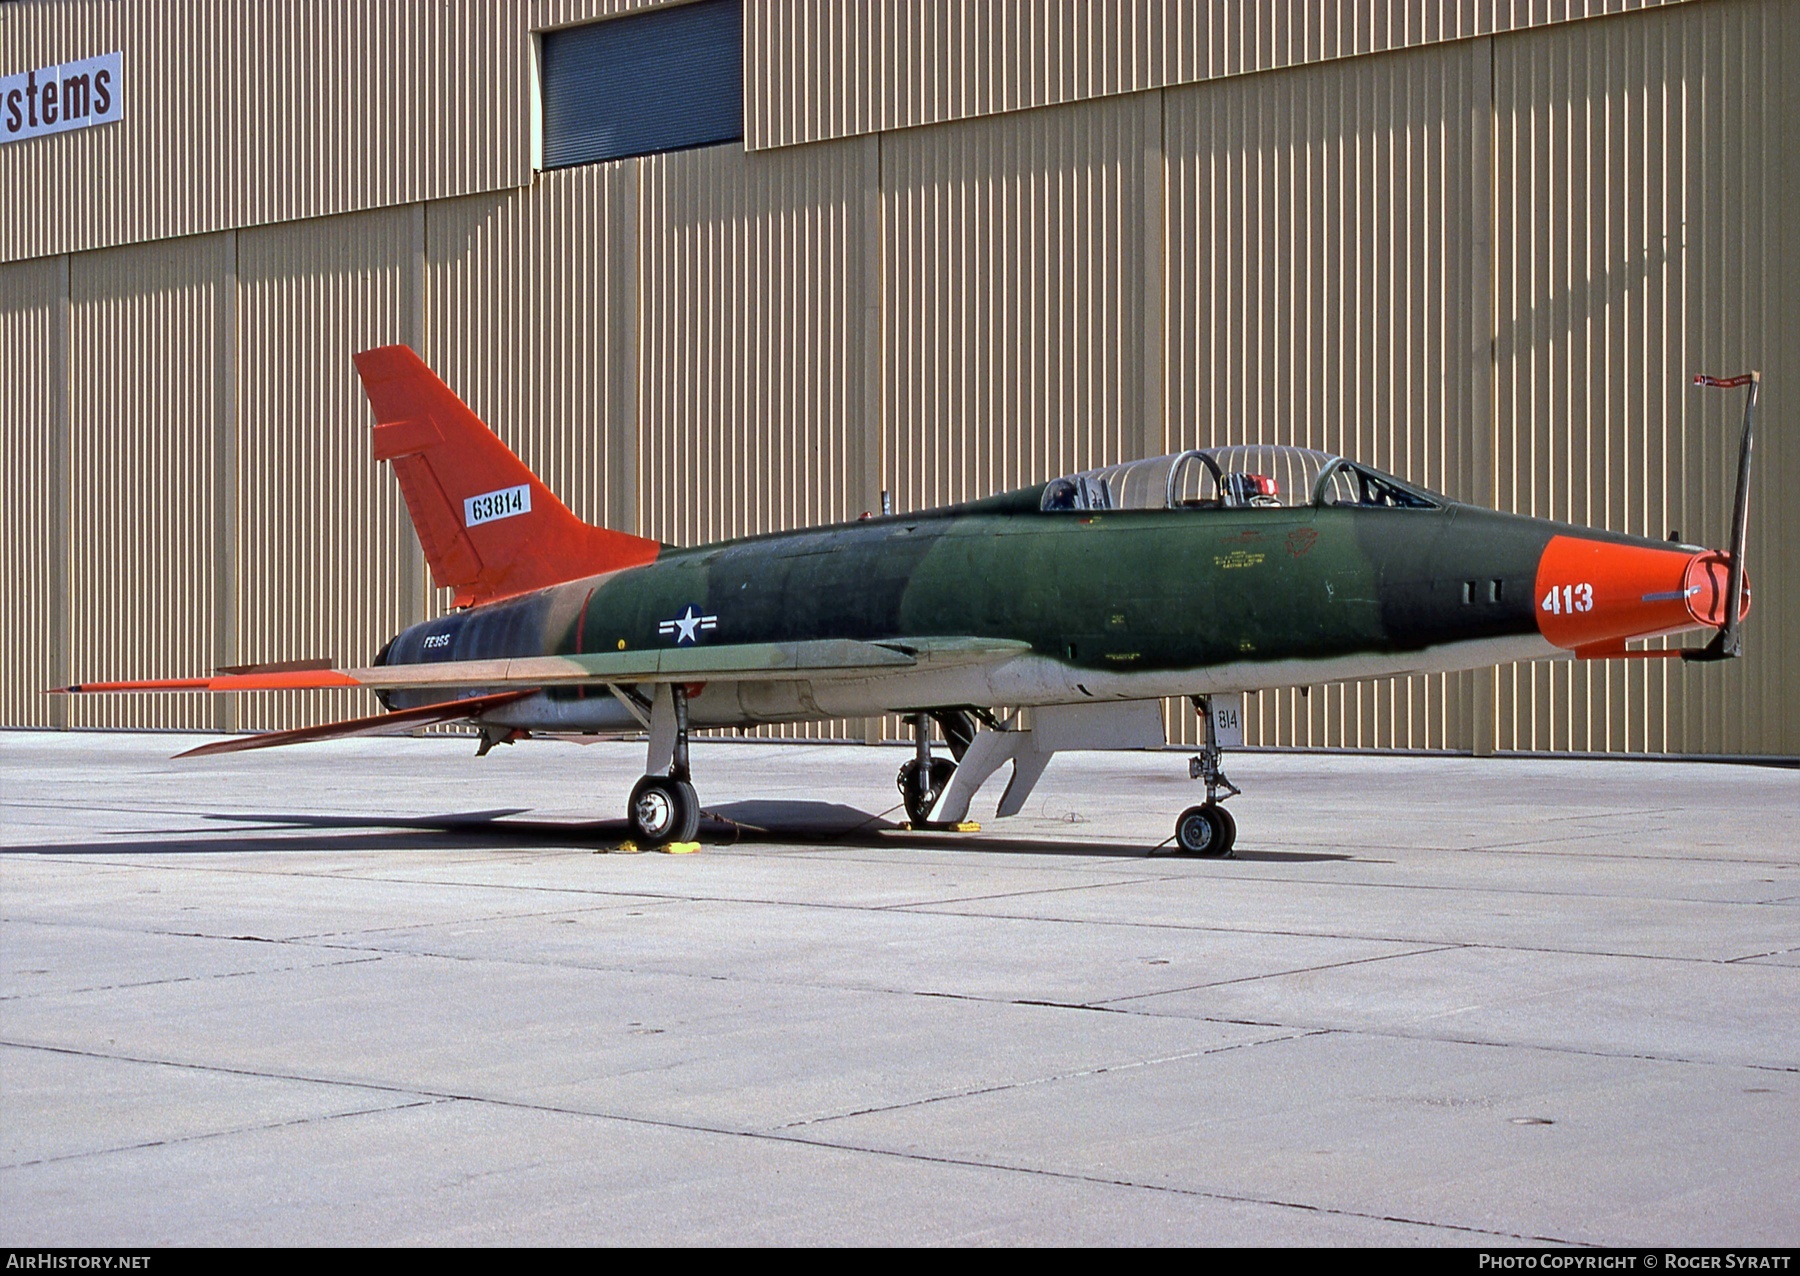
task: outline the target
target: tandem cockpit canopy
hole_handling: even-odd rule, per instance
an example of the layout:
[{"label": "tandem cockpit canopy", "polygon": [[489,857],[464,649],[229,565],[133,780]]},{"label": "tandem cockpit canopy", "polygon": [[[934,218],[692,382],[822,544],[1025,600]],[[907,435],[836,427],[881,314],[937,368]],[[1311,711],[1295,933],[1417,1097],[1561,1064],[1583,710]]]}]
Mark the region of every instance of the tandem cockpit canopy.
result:
[{"label": "tandem cockpit canopy", "polygon": [[1040,506],[1042,511],[1161,510],[1346,506],[1424,509],[1438,508],[1440,499],[1390,476],[1327,452],[1283,445],[1239,445],[1193,450],[1090,470],[1056,479],[1045,486]]}]

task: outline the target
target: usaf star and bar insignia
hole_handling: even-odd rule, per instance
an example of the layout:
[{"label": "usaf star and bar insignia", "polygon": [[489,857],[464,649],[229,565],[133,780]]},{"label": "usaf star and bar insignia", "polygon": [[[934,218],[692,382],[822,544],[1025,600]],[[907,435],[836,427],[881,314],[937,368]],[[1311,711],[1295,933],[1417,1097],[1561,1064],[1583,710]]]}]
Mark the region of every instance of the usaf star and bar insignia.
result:
[{"label": "usaf star and bar insignia", "polygon": [[675,636],[676,645],[692,645],[697,643],[699,634],[717,628],[718,618],[716,614],[702,614],[699,605],[690,603],[678,617],[659,622],[658,631],[661,636]]}]

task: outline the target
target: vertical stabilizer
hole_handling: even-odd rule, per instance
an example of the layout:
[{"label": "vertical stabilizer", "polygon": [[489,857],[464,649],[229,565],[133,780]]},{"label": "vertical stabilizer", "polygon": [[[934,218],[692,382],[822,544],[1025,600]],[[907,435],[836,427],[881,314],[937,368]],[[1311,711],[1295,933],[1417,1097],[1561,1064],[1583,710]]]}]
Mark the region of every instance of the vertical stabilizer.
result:
[{"label": "vertical stabilizer", "polygon": [[374,458],[391,462],[437,586],[455,590],[454,606],[471,606],[585,576],[651,562],[661,549],[657,542],[594,526],[577,519],[505,445],[408,346],[398,345],[361,352],[354,359],[376,418],[373,439]]}]

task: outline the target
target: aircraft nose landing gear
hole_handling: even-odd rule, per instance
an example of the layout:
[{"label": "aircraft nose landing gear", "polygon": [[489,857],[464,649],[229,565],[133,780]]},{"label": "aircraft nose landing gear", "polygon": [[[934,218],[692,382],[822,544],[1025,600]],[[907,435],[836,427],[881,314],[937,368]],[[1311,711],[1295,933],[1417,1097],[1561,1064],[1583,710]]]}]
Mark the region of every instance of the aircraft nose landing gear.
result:
[{"label": "aircraft nose landing gear", "polygon": [[1180,853],[1204,857],[1223,858],[1231,856],[1237,833],[1236,821],[1221,803],[1224,799],[1242,792],[1228,780],[1221,767],[1221,750],[1210,696],[1194,696],[1193,703],[1204,724],[1204,743],[1201,753],[1190,760],[1190,778],[1205,780],[1207,796],[1203,804],[1186,809],[1177,819],[1174,839]]},{"label": "aircraft nose landing gear", "polygon": [[1235,820],[1223,806],[1211,802],[1191,807],[1181,813],[1176,823],[1175,840],[1180,853],[1204,857],[1224,858],[1231,856],[1236,834]]}]

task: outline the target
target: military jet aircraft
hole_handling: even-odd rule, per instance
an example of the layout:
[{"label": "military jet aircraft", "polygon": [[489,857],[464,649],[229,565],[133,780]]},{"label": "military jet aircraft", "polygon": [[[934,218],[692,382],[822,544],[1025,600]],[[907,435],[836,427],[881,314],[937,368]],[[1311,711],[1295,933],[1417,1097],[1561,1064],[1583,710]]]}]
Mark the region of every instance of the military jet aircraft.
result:
[{"label": "military jet aircraft", "polygon": [[[1451,500],[1345,457],[1289,446],[1219,446],[1099,468],[963,504],[682,549],[588,524],[574,516],[408,347],[391,345],[355,357],[374,415],[373,456],[392,465],[437,585],[453,591],[453,610],[397,634],[365,668],[328,668],[306,663],[231,669],[209,678],[77,684],[64,692],[370,687],[388,711],[370,718],[219,741],[188,752],[206,754],[468,721],[482,731],[480,749],[532,735],[648,732],[648,760],[626,808],[635,835],[649,845],[692,840],[702,811],[688,769],[690,730],[900,713],[912,721],[917,747],[896,781],[916,826],[959,822],[979,787],[1008,761],[1014,766],[997,814],[1015,814],[1057,750],[1161,746],[1163,698],[1190,697],[1206,719],[1206,744],[1189,773],[1206,781],[1206,800],[1181,813],[1173,840],[1187,854],[1227,855],[1235,839],[1211,698],[1268,687],[1444,671],[1553,656],[1722,658],[1737,655],[1748,596],[1741,568],[1756,374],[1719,384],[1750,384],[1730,553],[1508,515]],[[1708,647],[1628,652],[1627,641],[1697,629],[1717,631]],[[952,756],[933,753],[934,723]]]}]

